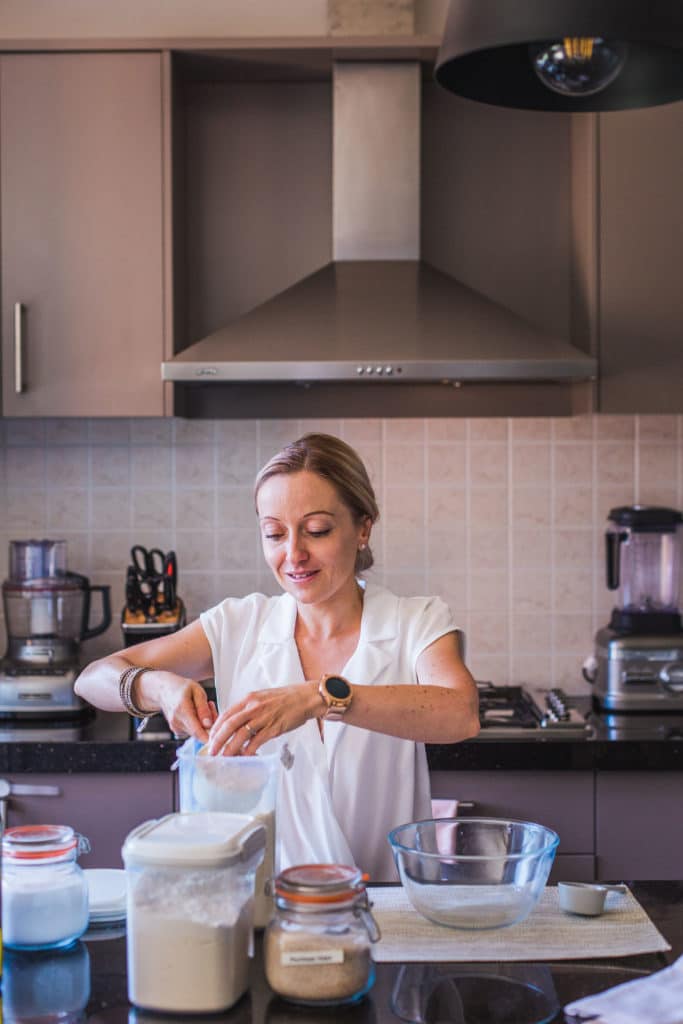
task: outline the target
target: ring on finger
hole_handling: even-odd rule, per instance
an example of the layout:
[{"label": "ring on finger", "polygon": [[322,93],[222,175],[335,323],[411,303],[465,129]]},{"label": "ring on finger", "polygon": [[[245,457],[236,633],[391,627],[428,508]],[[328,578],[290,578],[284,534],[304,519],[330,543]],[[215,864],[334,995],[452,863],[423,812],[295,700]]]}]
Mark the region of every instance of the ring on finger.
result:
[{"label": "ring on finger", "polygon": [[245,729],[250,739],[254,737],[257,733],[257,730],[254,730],[249,723],[245,723]]}]

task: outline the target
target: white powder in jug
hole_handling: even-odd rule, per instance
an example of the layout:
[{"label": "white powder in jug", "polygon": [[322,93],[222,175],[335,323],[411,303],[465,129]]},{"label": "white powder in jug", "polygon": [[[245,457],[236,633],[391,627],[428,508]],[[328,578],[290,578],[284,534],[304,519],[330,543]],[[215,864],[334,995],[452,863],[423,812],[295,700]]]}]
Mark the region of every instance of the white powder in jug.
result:
[{"label": "white powder in jug", "polygon": [[29,868],[24,871],[26,877],[17,880],[15,873],[11,878],[6,877],[2,889],[2,936],[5,944],[16,947],[54,946],[66,940],[78,937],[86,930],[88,922],[88,892],[82,875],[66,875],[55,872],[50,877],[52,884],[46,885],[38,869],[33,877]]},{"label": "white powder in jug", "polygon": [[142,1008],[183,1012],[217,1012],[231,1007],[247,989],[249,957],[252,943],[252,882],[243,874],[229,868],[204,871],[170,869],[145,870],[129,888],[128,925],[128,994],[131,1001]]}]

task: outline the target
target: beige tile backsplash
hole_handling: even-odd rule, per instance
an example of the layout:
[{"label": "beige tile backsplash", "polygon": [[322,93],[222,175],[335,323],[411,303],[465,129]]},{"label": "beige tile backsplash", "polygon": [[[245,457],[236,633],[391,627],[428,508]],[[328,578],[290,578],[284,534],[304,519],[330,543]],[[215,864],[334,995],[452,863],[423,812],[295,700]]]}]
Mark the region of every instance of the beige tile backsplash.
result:
[{"label": "beige tile backsplash", "polygon": [[251,487],[257,468],[285,442],[312,428],[337,433],[358,448],[370,470],[383,516],[372,535],[376,564],[370,576],[402,593],[440,593],[467,634],[467,660],[476,676],[500,682],[555,683],[572,692],[587,692],[580,673],[581,662],[591,649],[595,630],[606,621],[613,600],[604,585],[602,533],[608,508],[637,501],[683,507],[683,416],[582,416],[562,419],[448,419],[224,421],[150,420],[3,420],[0,425],[0,576],[6,576],[8,541],[13,538],[62,537],[68,541],[70,567],[112,587],[114,622],[108,634],[85,645],[84,654],[88,659],[120,646],[119,620],[130,546],[137,543],[177,549],[180,589],[191,616],[227,595],[237,596],[255,589],[276,592],[263,563],[255,526]]}]

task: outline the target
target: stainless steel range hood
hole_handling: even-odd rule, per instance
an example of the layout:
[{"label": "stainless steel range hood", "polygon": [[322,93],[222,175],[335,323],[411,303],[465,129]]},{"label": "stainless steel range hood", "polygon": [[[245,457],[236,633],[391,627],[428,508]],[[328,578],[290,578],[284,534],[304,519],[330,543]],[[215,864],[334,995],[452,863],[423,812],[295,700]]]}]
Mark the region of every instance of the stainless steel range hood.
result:
[{"label": "stainless steel range hood", "polygon": [[418,63],[364,64],[339,62],[334,68],[333,169],[333,262],[162,364],[162,379],[179,382],[344,381],[382,382],[497,381],[553,381],[584,380],[596,374],[596,361],[561,338],[552,337],[495,302],[465,286],[419,259],[420,211],[420,71]]}]

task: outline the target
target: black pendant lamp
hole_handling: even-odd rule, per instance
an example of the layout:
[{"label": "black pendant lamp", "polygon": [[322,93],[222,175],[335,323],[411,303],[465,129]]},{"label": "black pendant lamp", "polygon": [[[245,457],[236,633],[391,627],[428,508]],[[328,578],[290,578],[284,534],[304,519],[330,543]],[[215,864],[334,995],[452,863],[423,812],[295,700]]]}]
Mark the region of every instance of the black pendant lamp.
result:
[{"label": "black pendant lamp", "polygon": [[683,99],[683,0],[452,0],[434,74],[438,83],[448,90],[469,99],[500,106],[534,110],[576,112],[610,111],[657,105]]}]

